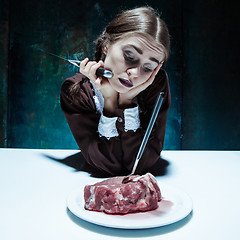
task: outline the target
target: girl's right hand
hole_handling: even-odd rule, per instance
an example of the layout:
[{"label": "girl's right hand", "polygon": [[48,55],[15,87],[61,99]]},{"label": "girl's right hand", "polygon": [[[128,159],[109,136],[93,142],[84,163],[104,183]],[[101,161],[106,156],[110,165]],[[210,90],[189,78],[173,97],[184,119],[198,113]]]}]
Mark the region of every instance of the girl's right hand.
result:
[{"label": "girl's right hand", "polygon": [[94,61],[90,61],[88,60],[90,59],[86,58],[80,63],[80,72],[91,80],[94,84],[96,88],[96,89],[100,90],[104,98],[104,109],[106,114],[110,115],[112,114],[117,106],[117,93],[111,86],[108,80],[108,79],[96,76],[96,72],[99,67],[104,67],[104,63],[100,60],[99,62]]},{"label": "girl's right hand", "polygon": [[81,60],[80,67],[79,71],[84,75],[87,77],[94,83],[98,78],[96,75],[96,72],[98,68],[104,65],[102,61],[97,62],[95,61],[89,61],[88,57],[87,59],[86,57],[82,62]]},{"label": "girl's right hand", "polygon": [[102,91],[104,97],[108,97],[107,95],[108,91],[111,95],[111,87],[109,82],[108,79],[102,77],[98,77],[96,74],[97,69],[100,67],[104,67],[104,65],[103,61],[100,60],[99,62],[93,61],[89,61],[88,57],[87,59],[86,57],[80,64],[80,72],[87,77],[93,82],[95,86],[98,90]]}]

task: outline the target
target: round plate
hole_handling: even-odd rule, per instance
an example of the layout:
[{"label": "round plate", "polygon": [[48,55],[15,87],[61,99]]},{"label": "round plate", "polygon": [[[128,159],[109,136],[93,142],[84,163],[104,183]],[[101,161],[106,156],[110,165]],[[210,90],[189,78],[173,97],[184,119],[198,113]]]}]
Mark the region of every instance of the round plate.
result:
[{"label": "round plate", "polygon": [[67,199],[67,207],[73,214],[82,219],[89,222],[106,227],[126,229],[142,229],[158,227],[163,226],[174,223],[186,217],[192,210],[192,201],[190,197],[183,191],[158,182],[161,192],[163,199],[159,203],[159,207],[155,210],[144,212],[133,213],[122,215],[113,215],[100,212],[85,210],[84,205],[84,187],[78,189],[71,192]]}]

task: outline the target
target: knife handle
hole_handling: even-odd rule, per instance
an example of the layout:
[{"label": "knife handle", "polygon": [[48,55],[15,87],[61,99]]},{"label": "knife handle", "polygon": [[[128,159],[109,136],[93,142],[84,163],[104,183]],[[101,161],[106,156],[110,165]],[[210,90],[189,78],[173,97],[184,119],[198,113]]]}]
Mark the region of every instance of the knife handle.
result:
[{"label": "knife handle", "polygon": [[[104,70],[106,69],[100,67],[100,69],[99,67],[96,71],[96,75],[99,77],[101,77],[112,78],[113,76],[112,72],[108,70]],[[77,60],[73,60],[69,59],[67,61],[72,64],[78,67],[80,67],[80,65],[81,61]]]}]

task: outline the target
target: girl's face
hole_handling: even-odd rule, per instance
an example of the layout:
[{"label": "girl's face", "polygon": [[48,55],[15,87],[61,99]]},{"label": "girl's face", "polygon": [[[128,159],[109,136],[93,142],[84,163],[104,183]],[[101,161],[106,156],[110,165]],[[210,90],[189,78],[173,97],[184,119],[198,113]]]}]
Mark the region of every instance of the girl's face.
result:
[{"label": "girl's face", "polygon": [[163,52],[157,47],[150,43],[150,41],[143,37],[139,37],[130,36],[119,40],[109,46],[105,52],[106,56],[104,63],[104,68],[109,70],[113,73],[113,77],[109,81],[111,85],[114,90],[120,93],[125,93],[147,81],[151,75],[154,70],[158,65],[163,63]]}]

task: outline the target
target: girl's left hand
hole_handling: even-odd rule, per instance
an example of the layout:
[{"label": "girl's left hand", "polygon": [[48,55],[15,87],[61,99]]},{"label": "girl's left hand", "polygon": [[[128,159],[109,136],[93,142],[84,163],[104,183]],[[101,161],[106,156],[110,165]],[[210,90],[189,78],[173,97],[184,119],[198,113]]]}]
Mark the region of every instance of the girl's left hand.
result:
[{"label": "girl's left hand", "polygon": [[161,67],[163,63],[161,62],[155,69],[152,73],[148,80],[143,83],[140,85],[136,87],[125,93],[120,93],[119,96],[119,102],[118,100],[119,106],[127,107],[125,106],[131,106],[132,102],[132,101],[138,94],[144,90],[149,86],[151,85],[154,80],[156,75]]}]

